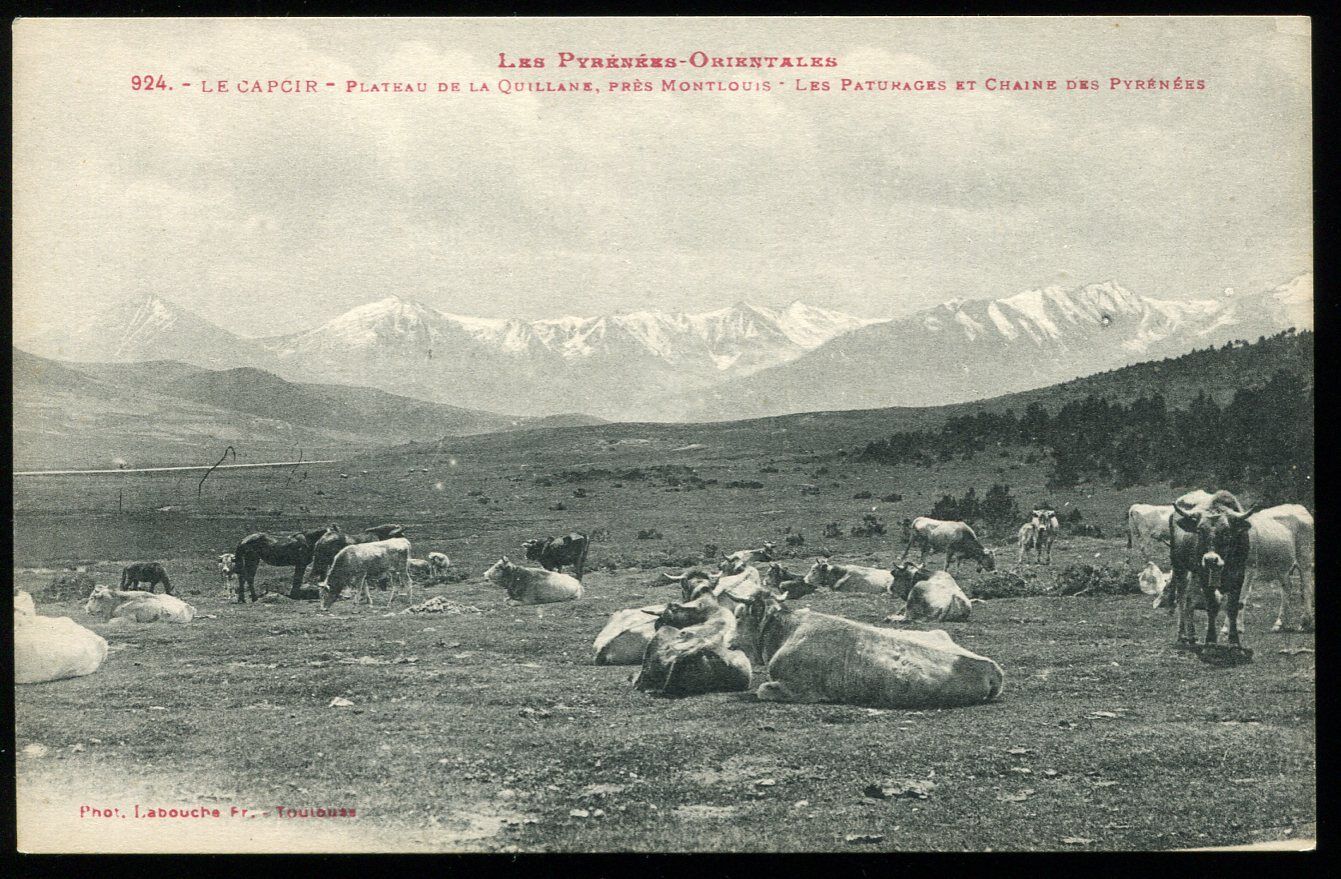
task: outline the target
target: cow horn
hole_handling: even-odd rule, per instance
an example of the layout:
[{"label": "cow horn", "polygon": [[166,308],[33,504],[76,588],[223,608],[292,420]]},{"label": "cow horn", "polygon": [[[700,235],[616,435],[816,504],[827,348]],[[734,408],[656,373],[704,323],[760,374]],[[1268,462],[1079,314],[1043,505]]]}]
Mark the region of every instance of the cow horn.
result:
[{"label": "cow horn", "polygon": [[663,611],[654,611],[648,610],[644,608],[639,608],[640,612],[653,616],[659,617]]},{"label": "cow horn", "polygon": [[685,579],[687,575],[682,573],[681,575],[677,576],[673,576],[667,573],[663,572],[662,576],[669,580],[673,582],[681,582]]},{"label": "cow horn", "polygon": [[1225,513],[1230,519],[1238,521],[1245,520],[1259,510],[1261,504],[1253,504],[1248,510],[1241,512],[1226,509]]}]

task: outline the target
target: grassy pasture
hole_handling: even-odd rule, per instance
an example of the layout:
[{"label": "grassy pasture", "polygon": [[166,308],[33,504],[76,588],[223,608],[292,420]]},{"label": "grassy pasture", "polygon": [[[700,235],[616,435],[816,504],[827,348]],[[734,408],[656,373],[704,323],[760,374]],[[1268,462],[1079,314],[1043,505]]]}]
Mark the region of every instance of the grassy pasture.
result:
[{"label": "grassy pasture", "polygon": [[[1314,656],[1312,635],[1270,633],[1277,595],[1253,595],[1246,638],[1257,658],[1247,665],[1218,669],[1172,649],[1173,621],[1142,597],[1018,597],[975,606],[972,621],[942,625],[957,642],[1002,664],[1007,678],[1002,701],[965,710],[877,712],[853,706],[759,704],[747,693],[663,701],[632,690],[633,667],[593,667],[589,646],[611,611],[668,598],[658,574],[697,558],[706,542],[731,550],[774,539],[801,570],[822,547],[843,561],[886,564],[902,552],[897,522],[925,512],[940,494],[1008,482],[1023,508],[1044,499],[1077,507],[1114,537],[1061,539],[1045,580],[1069,563],[1136,564],[1115,527],[1128,503],[1172,498],[1185,487],[1043,489],[1040,466],[1011,453],[914,471],[846,463],[833,440],[701,430],[697,450],[691,429],[673,433],[617,428],[462,440],[451,448],[309,468],[307,478],[220,472],[195,499],[195,479],[136,478],[123,484],[45,477],[16,483],[15,583],[37,594],[42,614],[70,616],[105,635],[113,649],[101,671],[86,678],[19,688],[16,697],[20,787],[75,798],[101,784],[121,803],[238,805],[272,814],[236,824],[237,832],[301,825],[289,847],[456,850],[782,850],[1147,849],[1232,844],[1310,834],[1316,811]],[[478,615],[392,615],[343,602],[329,615],[307,602],[236,606],[225,596],[210,558],[250,531],[310,528],[331,519],[349,527],[396,520],[407,526],[418,556],[444,549],[472,579],[428,591],[479,608]],[[42,602],[50,568],[87,563],[100,582],[114,582],[121,563],[158,558],[204,618],[182,628],[91,623],[78,601]],[[593,544],[582,602],[512,609],[477,575],[528,536],[574,529],[605,532]],[[878,625],[897,606],[883,597],[816,594],[800,604]],[[709,484],[693,489],[660,477],[561,479],[565,469],[623,471],[683,463]],[[355,807],[357,820],[282,822],[272,810],[312,805]],[[872,799],[863,788],[904,779],[936,783],[927,799]],[[889,528],[883,537],[846,536],[872,507]],[[207,832],[139,821],[140,839]],[[261,568],[265,585],[286,589],[285,571]],[[786,527],[806,535],[804,547],[782,547]],[[68,840],[97,828],[71,818]],[[821,538],[826,522],[840,522],[843,538]],[[977,575],[967,565],[959,578],[970,593]],[[763,482],[763,488],[727,488],[730,481]],[[47,756],[25,756],[29,744],[45,745]],[[662,539],[635,539],[644,528],[661,532]],[[326,707],[339,696],[353,707]]]}]

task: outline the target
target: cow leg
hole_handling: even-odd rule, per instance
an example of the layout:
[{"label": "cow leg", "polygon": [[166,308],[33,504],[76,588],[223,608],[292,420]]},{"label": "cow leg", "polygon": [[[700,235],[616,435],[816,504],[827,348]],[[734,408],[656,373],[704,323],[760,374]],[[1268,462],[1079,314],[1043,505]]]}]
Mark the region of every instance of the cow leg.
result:
[{"label": "cow leg", "polygon": [[1299,575],[1302,595],[1303,611],[1301,622],[1301,630],[1305,632],[1314,632],[1314,578],[1311,566],[1306,567],[1301,565],[1296,568]]},{"label": "cow leg", "polygon": [[295,565],[289,598],[296,600],[300,598],[304,572],[307,567],[306,563]]},{"label": "cow leg", "polygon": [[1178,627],[1177,644],[1180,648],[1196,644],[1194,628],[1192,604],[1193,604],[1192,593],[1193,584],[1190,572],[1175,570],[1170,580],[1169,588],[1174,588],[1174,600],[1177,607]]},{"label": "cow leg", "polygon": [[1206,583],[1203,587],[1203,592],[1207,615],[1207,624],[1205,640],[1206,645],[1216,644],[1218,640],[1217,622],[1220,606],[1220,602],[1212,582],[1212,578],[1208,577]]}]

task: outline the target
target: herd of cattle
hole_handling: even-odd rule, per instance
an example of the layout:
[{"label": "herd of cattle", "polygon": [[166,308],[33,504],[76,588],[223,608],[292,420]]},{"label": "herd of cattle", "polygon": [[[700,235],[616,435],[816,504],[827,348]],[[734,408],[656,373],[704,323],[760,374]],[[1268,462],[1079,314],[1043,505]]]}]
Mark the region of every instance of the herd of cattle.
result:
[{"label": "herd of cattle", "polygon": [[[694,569],[661,577],[681,590],[677,600],[614,612],[592,646],[597,665],[639,665],[633,684],[639,690],[671,696],[748,690],[757,663],[762,663],[769,680],[756,691],[761,700],[797,702],[840,702],[879,707],[957,706],[993,700],[1002,692],[1004,674],[996,662],[958,646],[945,631],[880,627],[789,604],[820,589],[902,598],[902,609],[887,622],[967,621],[974,605],[950,573],[954,562],[975,561],[979,570],[995,570],[996,558],[967,523],[915,518],[901,560],[890,569],[816,560],[804,576],[786,570],[770,544],[724,556],[716,571]],[[1216,643],[1218,613],[1223,608],[1230,645],[1240,644],[1240,614],[1253,585],[1275,582],[1283,594],[1276,630],[1293,626],[1296,593],[1302,604],[1298,627],[1311,630],[1313,619],[1313,519],[1297,504],[1245,510],[1231,493],[1195,491],[1166,506],[1132,505],[1127,516],[1129,548],[1141,550],[1158,541],[1168,544],[1170,572],[1150,561],[1139,577],[1141,589],[1178,613],[1178,645],[1196,644],[1194,611],[1207,611],[1206,644]],[[344,595],[372,603],[370,587],[389,588],[388,607],[402,586],[412,600],[414,583],[445,575],[452,562],[443,552],[415,560],[402,526],[389,524],[349,533],[334,525],[305,533],[248,535],[220,559],[220,573],[238,602],[257,601],[254,582],[259,564],[293,567],[290,598],[318,597],[325,611]],[[542,604],[582,599],[588,537],[576,533],[526,541],[522,548],[532,568],[501,558],[482,575],[504,591],[508,605]],[[20,683],[91,673],[107,654],[101,637],[69,621],[38,616],[27,593],[16,593],[16,646]],[[127,566],[119,589],[98,585],[88,599],[85,611],[104,620],[191,622],[196,610],[172,595],[172,584],[160,563],[149,562]],[[1055,510],[1038,509],[1018,531],[1018,560],[1048,564],[1060,524]],[[945,556],[942,570],[927,568],[928,554]],[[317,584],[315,595],[303,589],[304,575]],[[914,548],[921,552],[918,563],[907,560]]]}]

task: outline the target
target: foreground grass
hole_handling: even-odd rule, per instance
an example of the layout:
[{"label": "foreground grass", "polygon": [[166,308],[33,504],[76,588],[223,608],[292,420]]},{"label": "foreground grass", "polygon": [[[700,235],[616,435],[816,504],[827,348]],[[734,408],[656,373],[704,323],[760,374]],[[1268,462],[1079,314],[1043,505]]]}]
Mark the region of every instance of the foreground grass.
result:
[{"label": "foreground grass", "polygon": [[[40,742],[49,754],[19,757],[20,788],[41,781],[79,787],[109,773],[143,780],[147,797],[180,792],[255,809],[325,805],[357,808],[359,829],[377,828],[371,847],[392,847],[403,837],[443,850],[785,850],[1142,849],[1242,843],[1308,826],[1315,814],[1314,654],[1281,650],[1312,646],[1312,636],[1269,634],[1270,609],[1252,611],[1247,643],[1258,650],[1254,664],[1221,670],[1171,649],[1172,622],[1142,598],[1006,598],[975,607],[972,622],[944,625],[956,642],[998,660],[1008,675],[1003,701],[975,708],[918,712],[759,703],[746,693],[663,701],[634,691],[628,681],[634,668],[591,666],[590,643],[610,612],[668,596],[650,571],[590,573],[584,601],[538,608],[509,608],[479,580],[430,590],[481,609],[479,614],[421,617],[346,606],[323,615],[310,603],[229,605],[198,559],[175,562],[190,571],[187,598],[207,617],[185,627],[92,625],[114,649],[100,672],[85,678],[17,689],[17,747]],[[876,624],[893,608],[883,597],[822,594],[801,603]],[[930,798],[876,800],[862,789],[888,779],[933,780]],[[39,609],[90,624],[77,601]],[[39,576],[19,573],[19,585],[39,585]],[[328,708],[334,697],[349,699],[353,708]],[[850,833],[880,840],[850,844]]]}]

